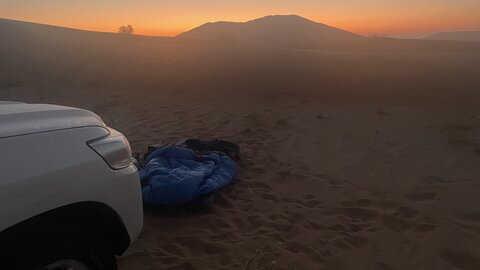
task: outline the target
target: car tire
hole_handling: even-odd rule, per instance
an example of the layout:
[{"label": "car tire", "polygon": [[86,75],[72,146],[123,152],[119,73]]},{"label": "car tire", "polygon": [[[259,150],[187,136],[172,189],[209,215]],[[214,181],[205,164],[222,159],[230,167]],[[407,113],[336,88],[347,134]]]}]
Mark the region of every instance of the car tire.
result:
[{"label": "car tire", "polygon": [[116,258],[111,247],[102,235],[96,230],[83,225],[75,224],[57,224],[59,223],[43,227],[41,231],[35,229],[36,233],[33,239],[25,239],[25,245],[20,249],[22,254],[14,254],[16,258],[10,261],[10,269],[54,270],[72,269],[73,270],[117,270]]}]

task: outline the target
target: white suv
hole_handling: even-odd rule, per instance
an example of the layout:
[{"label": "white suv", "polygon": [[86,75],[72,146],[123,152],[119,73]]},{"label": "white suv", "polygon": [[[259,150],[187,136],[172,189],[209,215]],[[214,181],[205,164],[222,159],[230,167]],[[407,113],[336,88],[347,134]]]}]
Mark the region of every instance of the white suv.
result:
[{"label": "white suv", "polygon": [[55,105],[0,102],[0,269],[117,269],[115,255],[121,255],[139,234],[143,224],[143,212],[139,177],[136,168],[132,163],[130,146],[125,137],[120,133],[106,126],[98,116],[91,112],[81,109]]}]

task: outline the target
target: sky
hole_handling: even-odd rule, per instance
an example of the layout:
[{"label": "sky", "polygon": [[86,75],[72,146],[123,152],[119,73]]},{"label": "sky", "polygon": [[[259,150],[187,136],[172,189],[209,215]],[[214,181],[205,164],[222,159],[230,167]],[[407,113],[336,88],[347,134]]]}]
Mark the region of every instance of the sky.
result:
[{"label": "sky", "polygon": [[97,31],[116,32],[120,25],[129,24],[133,26],[136,34],[147,35],[173,36],[207,22],[220,21],[246,21],[267,15],[296,14],[312,20],[364,35],[379,35],[412,37],[441,31],[480,30],[480,0],[322,0],[159,0],[0,0],[0,18],[6,18]]}]

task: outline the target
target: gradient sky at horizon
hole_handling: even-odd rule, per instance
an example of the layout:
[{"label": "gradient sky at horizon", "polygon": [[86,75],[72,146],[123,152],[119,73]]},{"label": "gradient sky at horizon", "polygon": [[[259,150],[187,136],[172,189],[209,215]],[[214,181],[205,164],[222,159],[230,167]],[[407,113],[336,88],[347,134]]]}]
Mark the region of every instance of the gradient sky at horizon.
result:
[{"label": "gradient sky at horizon", "polygon": [[81,29],[110,32],[115,32],[122,23],[134,25],[136,34],[172,36],[207,22],[218,21],[246,21],[267,15],[280,14],[296,14],[312,20],[362,34],[373,34],[410,37],[434,32],[464,30],[480,30],[480,0],[404,0],[400,1],[374,0],[361,1],[357,0],[330,1],[320,0],[256,0],[150,0],[84,0],[80,1],[60,0],[0,0],[0,17],[4,18],[35,22]]}]

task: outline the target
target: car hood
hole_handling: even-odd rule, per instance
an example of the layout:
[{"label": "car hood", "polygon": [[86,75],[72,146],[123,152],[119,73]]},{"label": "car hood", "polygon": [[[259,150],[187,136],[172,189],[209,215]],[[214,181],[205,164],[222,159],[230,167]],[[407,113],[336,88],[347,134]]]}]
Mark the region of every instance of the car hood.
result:
[{"label": "car hood", "polygon": [[0,101],[0,138],[57,130],[81,127],[90,126],[100,126],[105,127],[105,125],[100,117],[89,111],[82,109],[64,106],[45,104],[30,104],[14,102],[4,102]]}]

